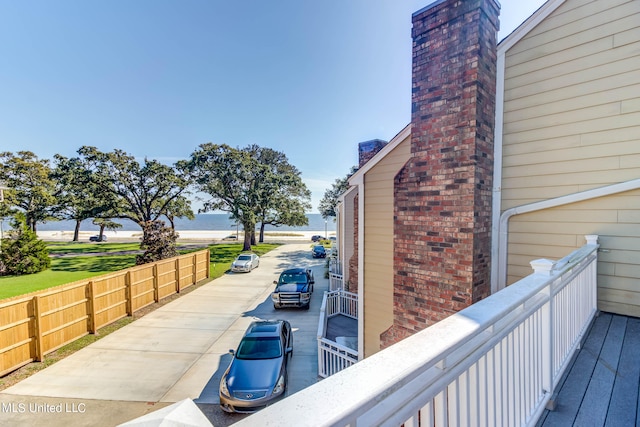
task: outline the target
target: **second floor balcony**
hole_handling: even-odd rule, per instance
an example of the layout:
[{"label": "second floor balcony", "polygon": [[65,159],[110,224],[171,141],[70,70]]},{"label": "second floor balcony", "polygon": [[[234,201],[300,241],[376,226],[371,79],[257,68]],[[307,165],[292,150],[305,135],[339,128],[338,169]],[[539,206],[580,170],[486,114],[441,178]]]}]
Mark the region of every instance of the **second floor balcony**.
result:
[{"label": "second floor balcony", "polygon": [[[597,245],[595,237],[591,236],[587,245],[556,262],[542,260],[532,263],[534,274],[422,331],[402,341],[340,371],[245,420],[240,421],[237,425],[389,426],[446,425],[511,426],[534,425],[541,420],[553,420],[545,410],[556,402],[557,393],[566,386],[566,374],[581,348],[596,314],[596,281]],[[635,399],[637,409],[637,378],[635,384]]]}]

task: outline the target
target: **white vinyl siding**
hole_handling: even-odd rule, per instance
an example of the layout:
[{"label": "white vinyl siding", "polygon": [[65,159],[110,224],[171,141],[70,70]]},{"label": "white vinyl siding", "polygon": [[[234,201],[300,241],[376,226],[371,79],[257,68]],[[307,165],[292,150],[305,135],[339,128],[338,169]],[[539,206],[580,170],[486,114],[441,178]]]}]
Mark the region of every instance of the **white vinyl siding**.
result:
[{"label": "white vinyl siding", "polygon": [[387,330],[393,323],[393,288],[394,284],[393,263],[394,249],[393,245],[394,231],[394,178],[408,160],[410,156],[410,135],[367,172],[364,177],[365,188],[364,259],[364,346],[365,358],[380,350],[380,334]]}]

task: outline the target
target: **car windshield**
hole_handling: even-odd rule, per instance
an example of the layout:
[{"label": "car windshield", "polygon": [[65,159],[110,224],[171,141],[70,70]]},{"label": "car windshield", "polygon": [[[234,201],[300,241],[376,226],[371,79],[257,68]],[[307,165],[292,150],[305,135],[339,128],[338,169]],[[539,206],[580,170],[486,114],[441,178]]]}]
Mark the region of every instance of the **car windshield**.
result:
[{"label": "car windshield", "polygon": [[237,259],[241,261],[247,261],[251,260],[251,256],[249,255],[239,255]]},{"label": "car windshield", "polygon": [[280,277],[279,283],[281,284],[290,283],[304,283],[307,281],[305,273],[298,273],[296,274],[282,274]]},{"label": "car windshield", "polygon": [[314,249],[317,251],[321,252],[324,251],[324,247],[322,246],[316,246]]},{"label": "car windshield", "polygon": [[269,359],[281,357],[281,349],[278,337],[245,337],[241,342],[236,353],[236,358],[241,359],[248,359],[252,360],[261,359]]}]

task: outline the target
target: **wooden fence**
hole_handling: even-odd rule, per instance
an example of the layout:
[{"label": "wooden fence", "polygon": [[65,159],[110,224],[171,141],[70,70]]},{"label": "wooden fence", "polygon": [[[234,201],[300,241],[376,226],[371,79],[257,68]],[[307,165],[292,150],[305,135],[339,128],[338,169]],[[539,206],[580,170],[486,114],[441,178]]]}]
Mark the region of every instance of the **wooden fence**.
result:
[{"label": "wooden fence", "polygon": [[41,361],[45,355],[89,333],[95,333],[98,329],[126,316],[131,316],[134,312],[198,282],[210,277],[210,258],[209,249],[134,267],[118,272],[86,279],[25,296],[0,302],[0,377],[32,361]]}]

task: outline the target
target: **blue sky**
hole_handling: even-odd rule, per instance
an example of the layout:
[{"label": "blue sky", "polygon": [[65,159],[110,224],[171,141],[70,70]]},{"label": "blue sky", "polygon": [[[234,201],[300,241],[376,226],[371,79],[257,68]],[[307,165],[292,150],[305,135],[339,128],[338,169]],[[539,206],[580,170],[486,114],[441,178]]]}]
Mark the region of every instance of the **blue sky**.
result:
[{"label": "blue sky", "polygon": [[[337,176],[342,178],[357,161],[357,143],[376,138],[389,140],[410,121],[411,73],[411,14],[430,4],[431,0],[328,0],[311,2],[306,0],[200,0],[28,1],[0,0],[0,151],[30,150],[42,158],[50,158],[57,153],[72,157],[81,145],[93,145],[106,152],[118,147],[139,158],[153,158],[169,164],[187,157],[200,143],[213,142],[242,147],[253,143],[285,152],[312,192],[315,214],[318,201]],[[502,0],[500,39],[504,38],[545,1]]]}]

